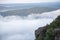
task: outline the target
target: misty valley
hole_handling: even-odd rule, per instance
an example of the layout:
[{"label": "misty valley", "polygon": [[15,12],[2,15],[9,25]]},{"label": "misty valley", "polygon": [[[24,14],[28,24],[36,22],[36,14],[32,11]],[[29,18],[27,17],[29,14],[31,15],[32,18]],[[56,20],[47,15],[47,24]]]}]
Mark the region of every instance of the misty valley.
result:
[{"label": "misty valley", "polygon": [[60,13],[60,2],[53,2],[51,3],[28,3],[14,4],[0,4],[0,40],[35,40],[36,39],[35,34],[35,30],[39,28],[40,27],[46,26],[48,23],[48,25],[56,19],[58,15],[59,17]]}]

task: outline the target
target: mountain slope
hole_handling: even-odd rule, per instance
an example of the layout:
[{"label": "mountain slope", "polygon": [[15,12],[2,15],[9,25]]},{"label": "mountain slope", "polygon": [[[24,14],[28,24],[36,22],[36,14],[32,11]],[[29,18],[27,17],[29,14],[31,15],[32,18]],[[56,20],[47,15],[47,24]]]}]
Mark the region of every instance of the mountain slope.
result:
[{"label": "mountain slope", "polygon": [[[56,38],[56,35],[59,35],[54,33],[56,32],[54,31],[57,31],[59,34],[60,31],[59,29],[59,33],[57,30],[54,29],[58,29],[56,28],[60,29],[60,16],[59,16],[51,23],[49,24],[51,25],[46,25],[45,27],[39,28],[35,31],[36,40],[56,40],[55,36]],[[58,36],[57,39],[59,40]],[[60,33],[59,36],[60,38]]]},{"label": "mountain slope", "polygon": [[44,7],[32,7],[34,8],[24,9],[13,10],[2,12],[0,12],[0,15],[5,16],[15,15],[24,16],[31,14],[40,14],[45,12],[49,12],[54,10],[58,10],[56,8],[52,8]]}]

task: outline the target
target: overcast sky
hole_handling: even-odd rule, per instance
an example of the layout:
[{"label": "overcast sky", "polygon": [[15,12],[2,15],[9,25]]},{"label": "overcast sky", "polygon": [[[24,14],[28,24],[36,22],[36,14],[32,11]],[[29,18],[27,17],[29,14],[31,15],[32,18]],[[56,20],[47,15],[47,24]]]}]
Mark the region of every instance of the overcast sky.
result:
[{"label": "overcast sky", "polygon": [[35,3],[46,2],[60,2],[60,0],[0,0],[0,3]]}]

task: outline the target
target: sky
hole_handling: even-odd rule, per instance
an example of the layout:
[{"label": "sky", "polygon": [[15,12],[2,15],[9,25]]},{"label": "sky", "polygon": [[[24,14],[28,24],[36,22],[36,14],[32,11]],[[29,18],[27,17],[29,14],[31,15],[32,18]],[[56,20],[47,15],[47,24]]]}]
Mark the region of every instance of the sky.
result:
[{"label": "sky", "polygon": [[46,2],[60,2],[60,0],[0,0],[0,3],[35,3]]}]

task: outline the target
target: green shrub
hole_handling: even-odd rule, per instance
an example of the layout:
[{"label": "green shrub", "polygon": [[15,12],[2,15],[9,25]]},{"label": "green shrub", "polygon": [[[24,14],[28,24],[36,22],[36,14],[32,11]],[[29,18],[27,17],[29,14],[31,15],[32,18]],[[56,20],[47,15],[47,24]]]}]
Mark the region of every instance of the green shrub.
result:
[{"label": "green shrub", "polygon": [[47,25],[44,27],[46,27],[45,31],[44,29],[42,33],[40,33],[41,35],[37,38],[35,39],[38,40],[55,40],[55,36],[54,29],[60,26],[60,16],[59,16],[51,23],[49,24],[51,25]]}]

